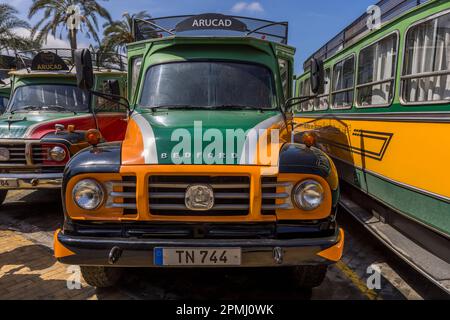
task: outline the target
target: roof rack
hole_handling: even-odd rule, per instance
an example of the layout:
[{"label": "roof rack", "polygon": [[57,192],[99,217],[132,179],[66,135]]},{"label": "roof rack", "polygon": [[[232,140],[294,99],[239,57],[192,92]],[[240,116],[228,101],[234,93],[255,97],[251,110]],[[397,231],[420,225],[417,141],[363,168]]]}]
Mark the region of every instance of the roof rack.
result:
[{"label": "roof rack", "polygon": [[[321,60],[325,60],[331,57],[339,51],[351,45],[361,38],[365,34],[371,30],[367,27],[367,22],[370,16],[367,12],[357,19],[312,55],[305,61],[303,66],[305,71],[309,68],[311,59],[314,58]],[[432,1],[433,0],[381,0],[376,5],[381,9],[381,23],[385,23],[398,17],[407,11],[424,3]]]},{"label": "roof rack", "polygon": [[[56,55],[72,70],[74,66],[74,50],[66,48],[47,48],[43,49],[39,49],[16,52],[16,59],[17,69],[24,69],[22,68],[30,69],[32,66],[33,59],[41,53],[52,53]],[[94,68],[101,69],[101,68],[122,71],[126,71],[127,67],[127,60],[125,56],[112,52],[104,52],[91,50],[92,60]]]},{"label": "roof rack", "polygon": [[169,36],[182,35],[186,36],[235,37],[252,37],[284,44],[287,44],[288,38],[288,22],[275,22],[266,20],[237,16],[231,16],[213,13],[206,13],[198,15],[185,15],[146,19],[133,19],[133,29],[134,37],[137,41],[142,40],[161,38]]}]

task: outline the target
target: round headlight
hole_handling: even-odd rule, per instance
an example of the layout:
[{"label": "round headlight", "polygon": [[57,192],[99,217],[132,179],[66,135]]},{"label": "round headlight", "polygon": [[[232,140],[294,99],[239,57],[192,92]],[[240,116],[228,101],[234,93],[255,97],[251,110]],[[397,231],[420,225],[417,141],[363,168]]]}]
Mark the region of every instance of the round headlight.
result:
[{"label": "round headlight", "polygon": [[73,199],[77,206],[85,210],[94,210],[98,208],[102,203],[104,198],[104,194],[102,186],[96,181],[92,179],[84,179],[77,182],[73,189],[72,196],[73,194]]},{"label": "round headlight", "polygon": [[294,200],[296,205],[301,209],[309,211],[309,210],[313,210],[317,208],[322,204],[324,196],[324,192],[323,188],[320,183],[314,180],[306,180],[301,182],[295,187],[293,195]]},{"label": "round headlight", "polygon": [[66,157],[66,153],[65,149],[59,146],[56,146],[52,148],[49,153],[51,159],[58,162],[63,161]]}]

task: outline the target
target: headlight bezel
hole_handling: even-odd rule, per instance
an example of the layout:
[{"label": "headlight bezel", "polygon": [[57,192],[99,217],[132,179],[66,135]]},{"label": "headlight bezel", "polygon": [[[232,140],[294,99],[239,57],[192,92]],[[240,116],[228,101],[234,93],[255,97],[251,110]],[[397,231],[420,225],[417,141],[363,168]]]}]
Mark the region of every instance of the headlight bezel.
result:
[{"label": "headlight bezel", "polygon": [[[66,159],[67,155],[67,152],[65,148],[61,146],[53,146],[49,151],[48,155],[51,160],[57,162],[62,162]],[[58,152],[59,150],[59,156],[56,156],[55,158],[54,154],[56,153],[55,148]]]},{"label": "headlight bezel", "polygon": [[[98,209],[104,204],[105,200],[105,193],[104,186],[98,181],[92,178],[85,178],[76,182],[72,189],[72,200],[75,205],[80,209],[87,211],[94,211]],[[99,200],[97,204],[96,202],[96,206],[87,207],[83,207],[77,200],[77,192],[78,194],[80,188],[87,188],[89,187],[85,184],[91,184],[91,186],[95,186],[99,192],[97,196],[99,197]]]},{"label": "headlight bezel", "polygon": [[[307,212],[313,211],[320,208],[324,204],[325,200],[325,193],[326,195],[325,189],[319,181],[312,179],[306,179],[297,183],[292,190],[292,200],[295,206],[299,209],[303,211],[309,211]],[[311,205],[306,203],[307,201],[303,198],[298,199],[299,192],[304,192],[311,188],[311,186],[318,189],[320,196],[320,201],[315,205]]]}]

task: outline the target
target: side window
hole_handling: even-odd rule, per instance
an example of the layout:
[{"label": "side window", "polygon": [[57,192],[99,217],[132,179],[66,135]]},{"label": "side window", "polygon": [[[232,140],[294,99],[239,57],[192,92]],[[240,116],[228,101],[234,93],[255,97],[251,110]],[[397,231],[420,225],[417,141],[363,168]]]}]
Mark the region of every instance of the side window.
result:
[{"label": "side window", "polygon": [[[297,93],[297,97],[299,97],[303,96],[303,91],[304,81],[299,81],[298,89]],[[295,104],[293,107],[293,113],[298,113],[302,112],[302,109],[301,104]]]},{"label": "side window", "polygon": [[324,93],[316,98],[314,104],[314,110],[320,111],[329,109],[329,96],[331,85],[331,78],[330,76],[331,72],[329,68],[326,68],[324,74],[325,80]]},{"label": "side window", "polygon": [[131,100],[134,96],[138,80],[140,70],[142,63],[142,56],[137,56],[139,57],[134,57],[132,60],[131,76],[130,83],[130,98]]},{"label": "side window", "polygon": [[409,29],[406,38],[406,42],[402,81],[402,97],[404,102],[414,104],[420,103],[447,102],[450,100],[450,12],[437,18],[424,22]]},{"label": "side window", "polygon": [[[303,90],[301,96],[308,97],[306,96],[311,96],[311,85],[310,78],[309,78],[304,81],[304,83]],[[301,104],[302,111],[306,112],[311,111],[314,109],[314,99],[311,99],[306,101]]]},{"label": "side window", "polygon": [[332,96],[332,109],[348,109],[352,107],[354,93],[355,57],[351,55],[351,57],[341,61],[334,65],[333,71]]},{"label": "side window", "polygon": [[[95,112],[127,112],[126,107],[114,101],[96,96]],[[103,79],[105,80],[101,80],[101,82],[98,87],[100,92],[107,93],[113,93],[111,92],[110,81],[113,80],[118,80],[116,79]]]},{"label": "side window", "polygon": [[387,106],[391,104],[394,96],[397,48],[397,35],[393,34],[362,50],[359,55],[357,94],[357,107],[383,106]]}]

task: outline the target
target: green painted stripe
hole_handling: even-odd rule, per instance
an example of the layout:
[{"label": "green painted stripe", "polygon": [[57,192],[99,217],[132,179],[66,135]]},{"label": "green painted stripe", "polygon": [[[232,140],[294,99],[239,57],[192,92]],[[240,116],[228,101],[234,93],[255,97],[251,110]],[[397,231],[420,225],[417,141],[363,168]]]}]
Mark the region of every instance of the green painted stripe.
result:
[{"label": "green painted stripe", "polygon": [[341,178],[368,194],[380,202],[397,211],[403,214],[445,234],[450,235],[450,203],[405,187],[395,184],[372,174],[353,167],[348,164],[334,158],[337,167]]}]

